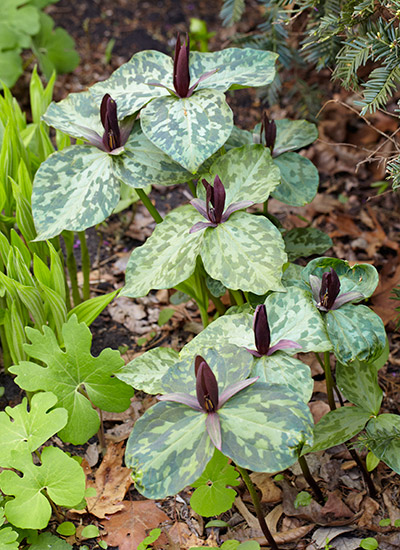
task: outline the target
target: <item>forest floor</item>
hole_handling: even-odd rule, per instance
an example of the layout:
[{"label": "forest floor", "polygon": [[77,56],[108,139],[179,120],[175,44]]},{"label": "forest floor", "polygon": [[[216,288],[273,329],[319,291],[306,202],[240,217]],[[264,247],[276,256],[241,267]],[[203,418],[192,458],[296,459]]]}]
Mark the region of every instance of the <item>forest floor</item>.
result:
[{"label": "forest floor", "polygon": [[[400,202],[389,186],[385,189],[385,159],[392,154],[395,146],[392,135],[398,128],[398,115],[394,116],[395,102],[385,111],[361,119],[355,106],[356,94],[345,91],[331,81],[329,70],[318,72],[308,67],[295,75],[282,73],[283,89],[281,103],[268,109],[273,118],[302,118],[305,98],[293,88],[299,78],[314,90],[319,140],[301,152],[317,165],[321,180],[319,192],[310,205],[295,208],[271,199],[269,209],[287,229],[311,225],[328,233],[335,243],[327,254],[354,262],[371,262],[380,272],[380,282],[370,304],[383,320],[387,329],[391,349],[388,362],[380,371],[379,378],[384,394],[383,412],[400,413],[400,334],[395,331],[397,302],[392,299],[392,289],[400,283]],[[314,502],[296,509],[293,504],[296,493],[307,487],[297,465],[286,471],[284,481],[277,482],[268,474],[253,474],[253,480],[260,490],[268,521],[281,548],[316,550],[325,548],[326,538],[333,539],[331,548],[349,550],[358,548],[360,539],[370,536],[377,539],[381,550],[400,548],[400,528],[379,526],[379,520],[390,518],[392,526],[400,516],[400,478],[382,463],[372,474],[379,493],[374,499],[369,496],[361,474],[345,447],[340,446],[310,457],[310,468],[330,499],[323,508]],[[258,525],[248,493],[240,485],[234,507],[220,518],[229,523],[229,530],[205,528],[205,521],[188,507],[190,490],[160,502],[146,501],[136,492],[123,462],[124,445],[136,419],[155,401],[153,397],[137,392],[129,410],[122,414],[103,414],[108,452],[103,459],[95,439],[80,450],[90,482],[102,497],[90,503],[90,516],[78,516],[84,524],[97,521],[110,548],[133,550],[151,528],[164,525],[163,534],[153,547],[172,550],[194,546],[216,546],[228,537],[243,541],[253,538],[262,545],[266,544]],[[223,28],[219,16],[220,2],[164,0],[61,0],[47,9],[58,24],[66,28],[76,41],[82,64],[73,73],[59,77],[54,88],[56,101],[106,78],[140,49],[153,49],[172,54],[176,32],[187,32],[191,16],[203,19],[216,34],[210,41],[210,50],[228,47],[235,32],[250,32],[262,19],[260,3],[250,0],[243,22],[233,28]],[[93,352],[96,356],[105,347],[120,349],[127,361],[156,346],[170,346],[178,350],[201,330],[200,316],[194,303],[171,305],[169,290],[160,290],[140,299],[117,298],[93,324]],[[132,249],[142,244],[154,229],[154,221],[140,204],[90,231],[92,250],[92,294],[97,295],[122,286],[126,264]],[[249,130],[259,121],[263,106],[262,98],[253,91],[242,90],[229,94],[228,100],[235,114],[235,123]],[[188,192],[177,186],[154,189],[151,195],[162,215],[191,198]],[[315,390],[310,407],[315,419],[319,419],[329,410],[321,368],[315,360],[306,357],[315,380]],[[20,101],[27,101],[28,76],[16,86]],[[68,541],[79,545],[79,529],[77,537]],[[109,54],[111,39],[115,42]]]}]

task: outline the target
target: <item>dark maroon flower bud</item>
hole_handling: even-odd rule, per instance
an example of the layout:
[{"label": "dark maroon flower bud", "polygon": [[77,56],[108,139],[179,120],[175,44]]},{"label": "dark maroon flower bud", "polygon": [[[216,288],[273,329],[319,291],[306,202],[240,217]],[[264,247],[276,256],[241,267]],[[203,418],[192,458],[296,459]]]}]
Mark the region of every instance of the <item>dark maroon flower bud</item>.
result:
[{"label": "dark maroon flower bud", "polygon": [[104,133],[102,138],[102,142],[106,151],[110,152],[122,146],[121,139],[120,129],[117,116],[117,107],[116,103],[109,94],[105,94],[102,100],[100,111],[101,121],[104,128]]},{"label": "dark maroon flower bud", "polygon": [[219,395],[216,377],[207,363],[201,356],[196,356],[195,361],[196,389],[197,399],[200,405],[205,412],[210,413],[214,412],[218,409]]},{"label": "dark maroon flower bud", "polygon": [[179,33],[176,42],[174,60],[174,66],[173,83],[177,96],[182,98],[188,97],[190,81],[189,64],[189,59],[190,43],[188,34],[186,34],[185,43],[181,44]]},{"label": "dark maroon flower bud", "polygon": [[211,186],[205,179],[201,180],[206,190],[206,204],[208,217],[210,221],[217,224],[221,223],[225,205],[226,192],[224,186],[221,181],[218,175],[216,175],[214,181],[214,186]]},{"label": "dark maroon flower bud", "polygon": [[274,121],[269,119],[266,112],[264,111],[262,119],[261,130],[260,141],[262,141],[262,135],[264,131],[265,146],[270,149],[272,155],[275,144],[276,138],[276,131],[277,133],[276,125]]},{"label": "dark maroon flower bud", "polygon": [[270,335],[270,330],[267,315],[266,308],[264,304],[257,306],[255,312],[253,323],[253,328],[255,336],[255,340],[256,348],[258,352],[261,356],[267,355],[269,351],[271,338]]},{"label": "dark maroon flower bud", "polygon": [[320,290],[319,295],[319,306],[321,306],[326,310],[330,310],[333,306],[337,297],[338,297],[340,290],[340,282],[339,278],[337,274],[332,267],[329,272],[324,272],[322,276],[322,281]]}]

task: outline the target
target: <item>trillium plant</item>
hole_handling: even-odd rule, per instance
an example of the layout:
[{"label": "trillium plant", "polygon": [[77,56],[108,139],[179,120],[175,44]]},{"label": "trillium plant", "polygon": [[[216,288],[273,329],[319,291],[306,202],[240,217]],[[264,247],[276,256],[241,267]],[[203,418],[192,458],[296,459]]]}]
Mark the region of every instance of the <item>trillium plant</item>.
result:
[{"label": "trillium plant", "polygon": [[[31,325],[3,323],[11,342],[24,336],[9,370],[30,397],[30,408],[26,403],[0,413],[0,433],[15,443],[0,450],[0,488],[8,500],[0,509],[10,523],[22,529],[44,529],[53,508],[78,506],[84,498],[84,474],[77,462],[54,447],[37,450],[55,433],[65,442],[81,446],[97,433],[102,442],[101,410],[119,412],[126,410],[135,389],[157,397],[154,404],[136,421],[127,443],[125,458],[139,492],[150,499],[162,499],[193,486],[192,507],[202,515],[218,515],[232,507],[239,473],[249,489],[263,533],[273,550],[278,548],[265,522],[263,511],[248,471],[274,473],[287,469],[298,461],[316,499],[323,505],[326,493],[314,481],[306,464],[306,454],[348,441],[360,433],[375,461],[383,460],[400,474],[400,448],[393,431],[400,429],[398,415],[379,415],[382,393],[376,377],[388,354],[384,324],[367,304],[379,281],[376,269],[368,264],[352,265],[336,258],[320,257],[333,244],[329,237],[314,227],[286,229],[267,209],[270,196],[294,207],[311,202],[318,189],[318,171],[302,151],[319,137],[315,126],[307,121],[273,120],[266,112],[252,131],[236,128],[224,93],[238,88],[267,86],[274,79],[277,54],[260,50],[232,48],[210,53],[190,51],[189,39],[178,36],[173,57],[154,51],[140,51],[104,81],[49,106],[43,116],[42,132],[55,127],[59,148],[41,162],[32,182],[23,180],[24,168],[11,175],[13,193],[23,187],[31,192],[32,216],[29,202],[18,198],[28,218],[25,243],[10,230],[11,245],[1,232],[0,255],[7,272],[0,275],[12,312],[30,307],[24,318]],[[73,262],[73,230],[84,240],[84,231],[122,209],[126,201],[141,199],[156,222],[153,233],[130,254],[121,295],[137,299],[156,289],[168,289],[175,301],[196,300],[204,328],[179,351],[164,347],[152,348],[125,365],[118,351],[105,350],[97,357],[91,356],[89,324],[112,298],[88,301],[68,309],[61,247],[38,242],[63,235],[69,245],[66,264]],[[313,353],[324,368],[330,412],[315,427],[308,406],[314,383],[304,353]],[[185,203],[162,215],[148,196],[152,185],[187,185]],[[31,516],[22,496],[27,489],[38,504],[38,513]],[[358,454],[351,448],[372,494],[374,487]],[[88,250],[81,259],[87,282],[91,271]],[[60,480],[63,469],[76,479],[69,489]],[[32,463],[32,452],[40,456],[40,467]],[[39,255],[43,247],[50,251],[50,258]],[[12,208],[3,219],[14,221]],[[340,407],[346,399],[352,406]]]}]

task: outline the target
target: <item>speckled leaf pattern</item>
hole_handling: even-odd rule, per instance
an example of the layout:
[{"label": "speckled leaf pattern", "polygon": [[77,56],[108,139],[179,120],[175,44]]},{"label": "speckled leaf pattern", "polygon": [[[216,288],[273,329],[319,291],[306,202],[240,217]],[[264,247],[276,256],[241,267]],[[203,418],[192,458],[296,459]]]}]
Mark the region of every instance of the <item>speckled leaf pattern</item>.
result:
[{"label": "speckled leaf pattern", "polygon": [[282,267],[286,260],[283,240],[278,229],[266,218],[253,216],[244,212],[235,212],[227,221],[213,229],[209,229],[204,232],[204,240],[201,250],[201,256],[207,273],[212,277],[219,280],[228,288],[246,291],[251,291],[257,294],[263,294],[270,290],[284,290],[281,283]]},{"label": "speckled leaf pattern", "polygon": [[100,113],[100,106],[102,97],[99,97],[97,102],[89,92],[81,92],[79,93],[72,93],[58,103],[52,102],[43,116],[43,120],[49,125],[75,138],[80,138],[89,139],[92,132],[96,132],[101,136],[104,130],[101,124]]},{"label": "speckled leaf pattern", "polygon": [[167,402],[160,402],[146,412],[142,417],[138,419],[128,440],[125,457],[126,465],[133,469],[133,476],[136,489],[147,498],[158,499],[175,494],[199,478],[213,454],[214,449],[205,427],[206,414],[194,410],[182,404]]},{"label": "speckled leaf pattern", "polygon": [[249,145],[233,149],[224,155],[218,158],[212,165],[210,169],[211,176],[209,180],[212,184],[217,174],[226,187],[226,207],[232,203],[247,200],[257,203],[264,202],[280,182],[280,173],[278,168],[274,165],[269,150],[261,145]]},{"label": "speckled leaf pattern", "polygon": [[256,143],[253,138],[253,133],[247,130],[242,129],[234,125],[230,136],[224,146],[227,151],[233,148],[241,147],[244,145],[251,145]]},{"label": "speckled leaf pattern", "polygon": [[118,178],[131,187],[138,188],[143,188],[151,184],[172,185],[186,182],[193,177],[191,174],[157,147],[151,143],[142,132],[138,123],[136,123],[124,148],[124,154],[113,156],[113,169]]},{"label": "speckled leaf pattern", "polygon": [[379,316],[366,306],[362,305],[358,305],[346,304],[338,309],[329,311],[326,315],[326,323],[328,334],[333,346],[333,350],[336,357],[341,362],[346,364],[357,359],[360,361],[372,361],[377,358],[383,352],[386,341],[386,335],[383,323]]},{"label": "speckled leaf pattern", "polygon": [[190,172],[195,173],[201,164],[222,146],[230,135],[233,123],[233,114],[225,99],[224,93],[213,90],[200,90],[188,98],[179,98],[171,96],[162,98],[156,98],[141,111],[141,124],[143,131],[150,141]]},{"label": "speckled leaf pattern", "polygon": [[172,349],[163,347],[157,347],[146,352],[142,355],[132,360],[117,373],[116,377],[134,388],[145,392],[151,395],[161,393],[165,393],[161,381],[162,376],[179,361],[179,353]]},{"label": "speckled leaf pattern", "polygon": [[35,451],[52,436],[62,429],[68,421],[68,414],[66,410],[62,408],[50,410],[57,402],[57,398],[52,392],[40,393],[34,394],[31,400],[29,411],[27,409],[27,398],[22,399],[22,403],[12,408],[7,406],[4,412],[0,412],[0,439],[3,443],[0,447],[0,466],[3,468],[14,468],[11,458],[12,451],[22,452],[26,449],[30,452]]},{"label": "speckled leaf pattern", "polygon": [[254,471],[269,472],[274,472],[282,470],[293,464],[297,459],[297,448],[301,443],[312,443],[312,417],[306,404],[297,398],[295,394],[285,387],[277,385],[269,386],[258,382],[253,386],[249,387],[232,397],[218,412],[221,420],[222,440],[222,452],[240,466]]},{"label": "speckled leaf pattern", "polygon": [[206,360],[213,372],[217,380],[220,394],[230,385],[238,381],[246,379],[249,375],[252,367],[253,357],[245,350],[218,340],[211,339],[201,348],[186,349],[186,345],[181,351],[181,361],[177,362],[163,377],[161,381],[162,393],[178,392],[187,393],[195,395],[196,391],[196,382],[194,366],[195,355],[200,355]]},{"label": "speckled leaf pattern", "polygon": [[309,262],[302,272],[302,278],[305,283],[309,284],[309,275],[315,275],[322,279],[322,274],[332,268],[334,268],[340,280],[340,294],[352,291],[357,291],[361,293],[366,297],[370,297],[373,293],[379,281],[378,273],[375,267],[369,264],[356,264],[351,267],[347,261],[336,258],[326,257],[321,257]]},{"label": "speckled leaf pattern", "polygon": [[323,254],[333,245],[331,238],[325,233],[314,227],[297,227],[299,228],[294,228],[285,233],[284,237],[286,253],[287,252],[289,261],[293,261],[301,257],[305,257],[316,254]]},{"label": "speckled leaf pattern", "polygon": [[381,460],[391,468],[398,474],[400,474],[400,416],[392,414],[383,414],[375,418],[371,419],[367,426],[368,444],[371,451]]},{"label": "speckled leaf pattern", "polygon": [[169,96],[169,91],[165,88],[152,85],[152,83],[161,83],[173,89],[173,61],[171,57],[158,51],[148,50],[144,50],[134,55],[131,60],[124,64],[112,74],[110,78],[91,87],[89,91],[98,103],[100,102],[104,94],[109,93],[116,100],[118,107],[118,116],[122,118],[137,111],[153,98],[163,96]]},{"label": "speckled leaf pattern", "polygon": [[200,82],[197,89],[202,89],[207,88],[225,91],[235,84],[245,87],[255,87],[264,86],[271,83],[275,76],[275,63],[278,56],[272,52],[247,48],[242,49],[236,48],[229,48],[216,52],[207,53],[199,52],[191,52],[189,60],[189,64],[192,84],[204,73],[217,69],[217,72]]},{"label": "speckled leaf pattern", "polygon": [[205,219],[190,205],[186,205],[176,209],[166,216],[163,222],[157,225],[153,233],[143,246],[136,248],[133,252],[126,267],[126,284],[121,293],[123,295],[134,297],[144,296],[152,289],[171,288],[185,280],[193,273],[204,235],[204,230],[191,234],[189,232],[190,228],[196,223]]},{"label": "speckled leaf pattern", "polygon": [[305,120],[296,120],[283,119],[279,120],[275,120],[277,130],[274,151],[274,157],[288,151],[294,151],[313,143],[318,137],[318,130],[315,124],[308,122]]},{"label": "speckled leaf pattern", "polygon": [[274,198],[289,205],[298,206],[302,206],[311,202],[317,193],[319,182],[318,170],[310,160],[294,152],[287,152],[274,159],[274,163],[280,168],[281,181],[280,185],[276,188],[272,194]]},{"label": "speckled leaf pattern", "polygon": [[102,221],[109,216],[118,203],[119,197],[120,182],[113,170],[113,161],[112,156],[94,147],[82,145],[74,145],[61,151],[53,153],[40,167],[35,176],[32,198],[32,211],[36,229],[38,233],[37,240],[46,240],[61,233],[65,229],[76,231],[81,231]]},{"label": "speckled leaf pattern", "polygon": [[308,446],[303,449],[302,455],[312,452],[320,451],[345,442],[349,440],[363,430],[370,417],[370,413],[357,407],[340,407],[342,408],[331,411],[327,414],[318,422],[314,428],[314,442],[312,446]]},{"label": "speckled leaf pattern", "polygon": [[314,384],[309,366],[297,359],[281,351],[279,351],[269,356],[265,356],[258,358],[254,358],[254,364],[251,376],[259,376],[260,382],[265,382],[269,384],[280,384],[286,386],[297,395],[300,399],[306,403],[310,400],[313,390]]},{"label": "speckled leaf pattern", "polygon": [[378,383],[377,369],[374,364],[364,363],[356,360],[346,366],[337,361],[336,368],[336,379],[338,388],[346,399],[373,415],[378,415],[381,404],[383,393]]},{"label": "speckled leaf pattern", "polygon": [[330,342],[321,316],[314,306],[310,293],[294,287],[289,287],[285,293],[273,293],[267,298],[265,302],[268,314],[268,318],[272,333],[271,345],[282,339],[286,339],[294,341],[301,345],[301,352],[319,352],[331,350],[332,346]]}]

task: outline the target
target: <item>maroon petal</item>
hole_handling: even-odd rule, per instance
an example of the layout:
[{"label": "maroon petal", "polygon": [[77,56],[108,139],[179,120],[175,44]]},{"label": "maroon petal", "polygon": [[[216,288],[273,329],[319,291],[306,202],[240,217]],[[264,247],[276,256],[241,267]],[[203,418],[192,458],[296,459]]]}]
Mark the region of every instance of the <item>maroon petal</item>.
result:
[{"label": "maroon petal", "polygon": [[267,355],[270,347],[270,331],[266,309],[265,304],[257,305],[255,312],[253,322],[253,332],[254,330],[256,348],[260,355]]},{"label": "maroon petal", "polygon": [[286,339],[282,339],[276,344],[270,348],[267,354],[267,357],[271,355],[275,352],[279,350],[290,349],[300,349],[303,347],[297,343],[297,342]]},{"label": "maroon petal", "polygon": [[215,376],[208,364],[201,356],[196,356],[195,363],[196,385],[196,391],[198,402],[204,411],[209,413],[213,412],[217,409],[219,394],[217,381]]},{"label": "maroon petal", "polygon": [[210,76],[214,74],[218,71],[219,71],[219,67],[215,69],[205,73],[197,80],[193,86],[192,85],[188,91],[187,97],[190,97],[199,84],[201,82]]},{"label": "maroon petal", "polygon": [[183,393],[171,393],[169,394],[161,395],[156,398],[160,401],[169,401],[179,403],[186,405],[195,410],[201,411],[203,410],[200,406],[196,397]]},{"label": "maroon petal", "polygon": [[323,273],[321,286],[319,298],[319,305],[327,310],[331,309],[340,291],[340,281],[338,276],[332,267],[329,272]]},{"label": "maroon petal", "polygon": [[338,296],[335,301],[332,307],[331,306],[331,310],[335,310],[339,308],[345,304],[356,300],[364,299],[365,297],[361,292],[355,291],[349,291],[351,292],[344,293]]},{"label": "maroon petal", "polygon": [[231,214],[239,210],[241,210],[250,206],[254,204],[254,202],[250,201],[240,201],[238,202],[232,203],[225,211],[222,216],[221,221],[221,223],[224,223],[229,218]]},{"label": "maroon petal", "polygon": [[196,209],[204,218],[208,219],[207,211],[206,202],[200,199],[196,198],[197,199],[192,199],[190,202]]},{"label": "maroon petal", "polygon": [[220,424],[220,420],[218,415],[215,411],[207,415],[206,422],[206,428],[211,440],[213,444],[217,449],[221,451],[222,441],[221,429]]},{"label": "maroon petal", "polygon": [[215,215],[215,223],[221,223],[222,216],[224,211],[225,205],[226,194],[224,186],[220,179],[218,175],[216,175],[214,180],[213,193],[213,198],[212,203],[214,207]]},{"label": "maroon petal", "polygon": [[136,116],[131,116],[133,117],[129,117],[120,123],[120,136],[121,146],[124,146],[128,140],[129,137],[135,122]]},{"label": "maroon petal", "polygon": [[216,223],[208,222],[197,222],[197,223],[193,225],[189,231],[190,234],[197,232],[205,228],[210,227],[217,227],[217,225]]},{"label": "maroon petal", "polygon": [[179,34],[178,35],[175,49],[174,64],[174,69],[173,82],[176,93],[181,98],[187,97],[190,83],[189,62],[189,53],[190,47],[188,34],[186,37],[185,44],[181,44]]},{"label": "maroon petal", "polygon": [[237,382],[229,386],[222,393],[220,397],[218,405],[218,410],[232,397],[242,390],[256,382],[260,378],[258,377],[252,378]]},{"label": "maroon petal", "polygon": [[105,128],[106,121],[107,105],[108,101],[111,97],[108,93],[103,96],[100,108],[100,115],[103,128]]}]

